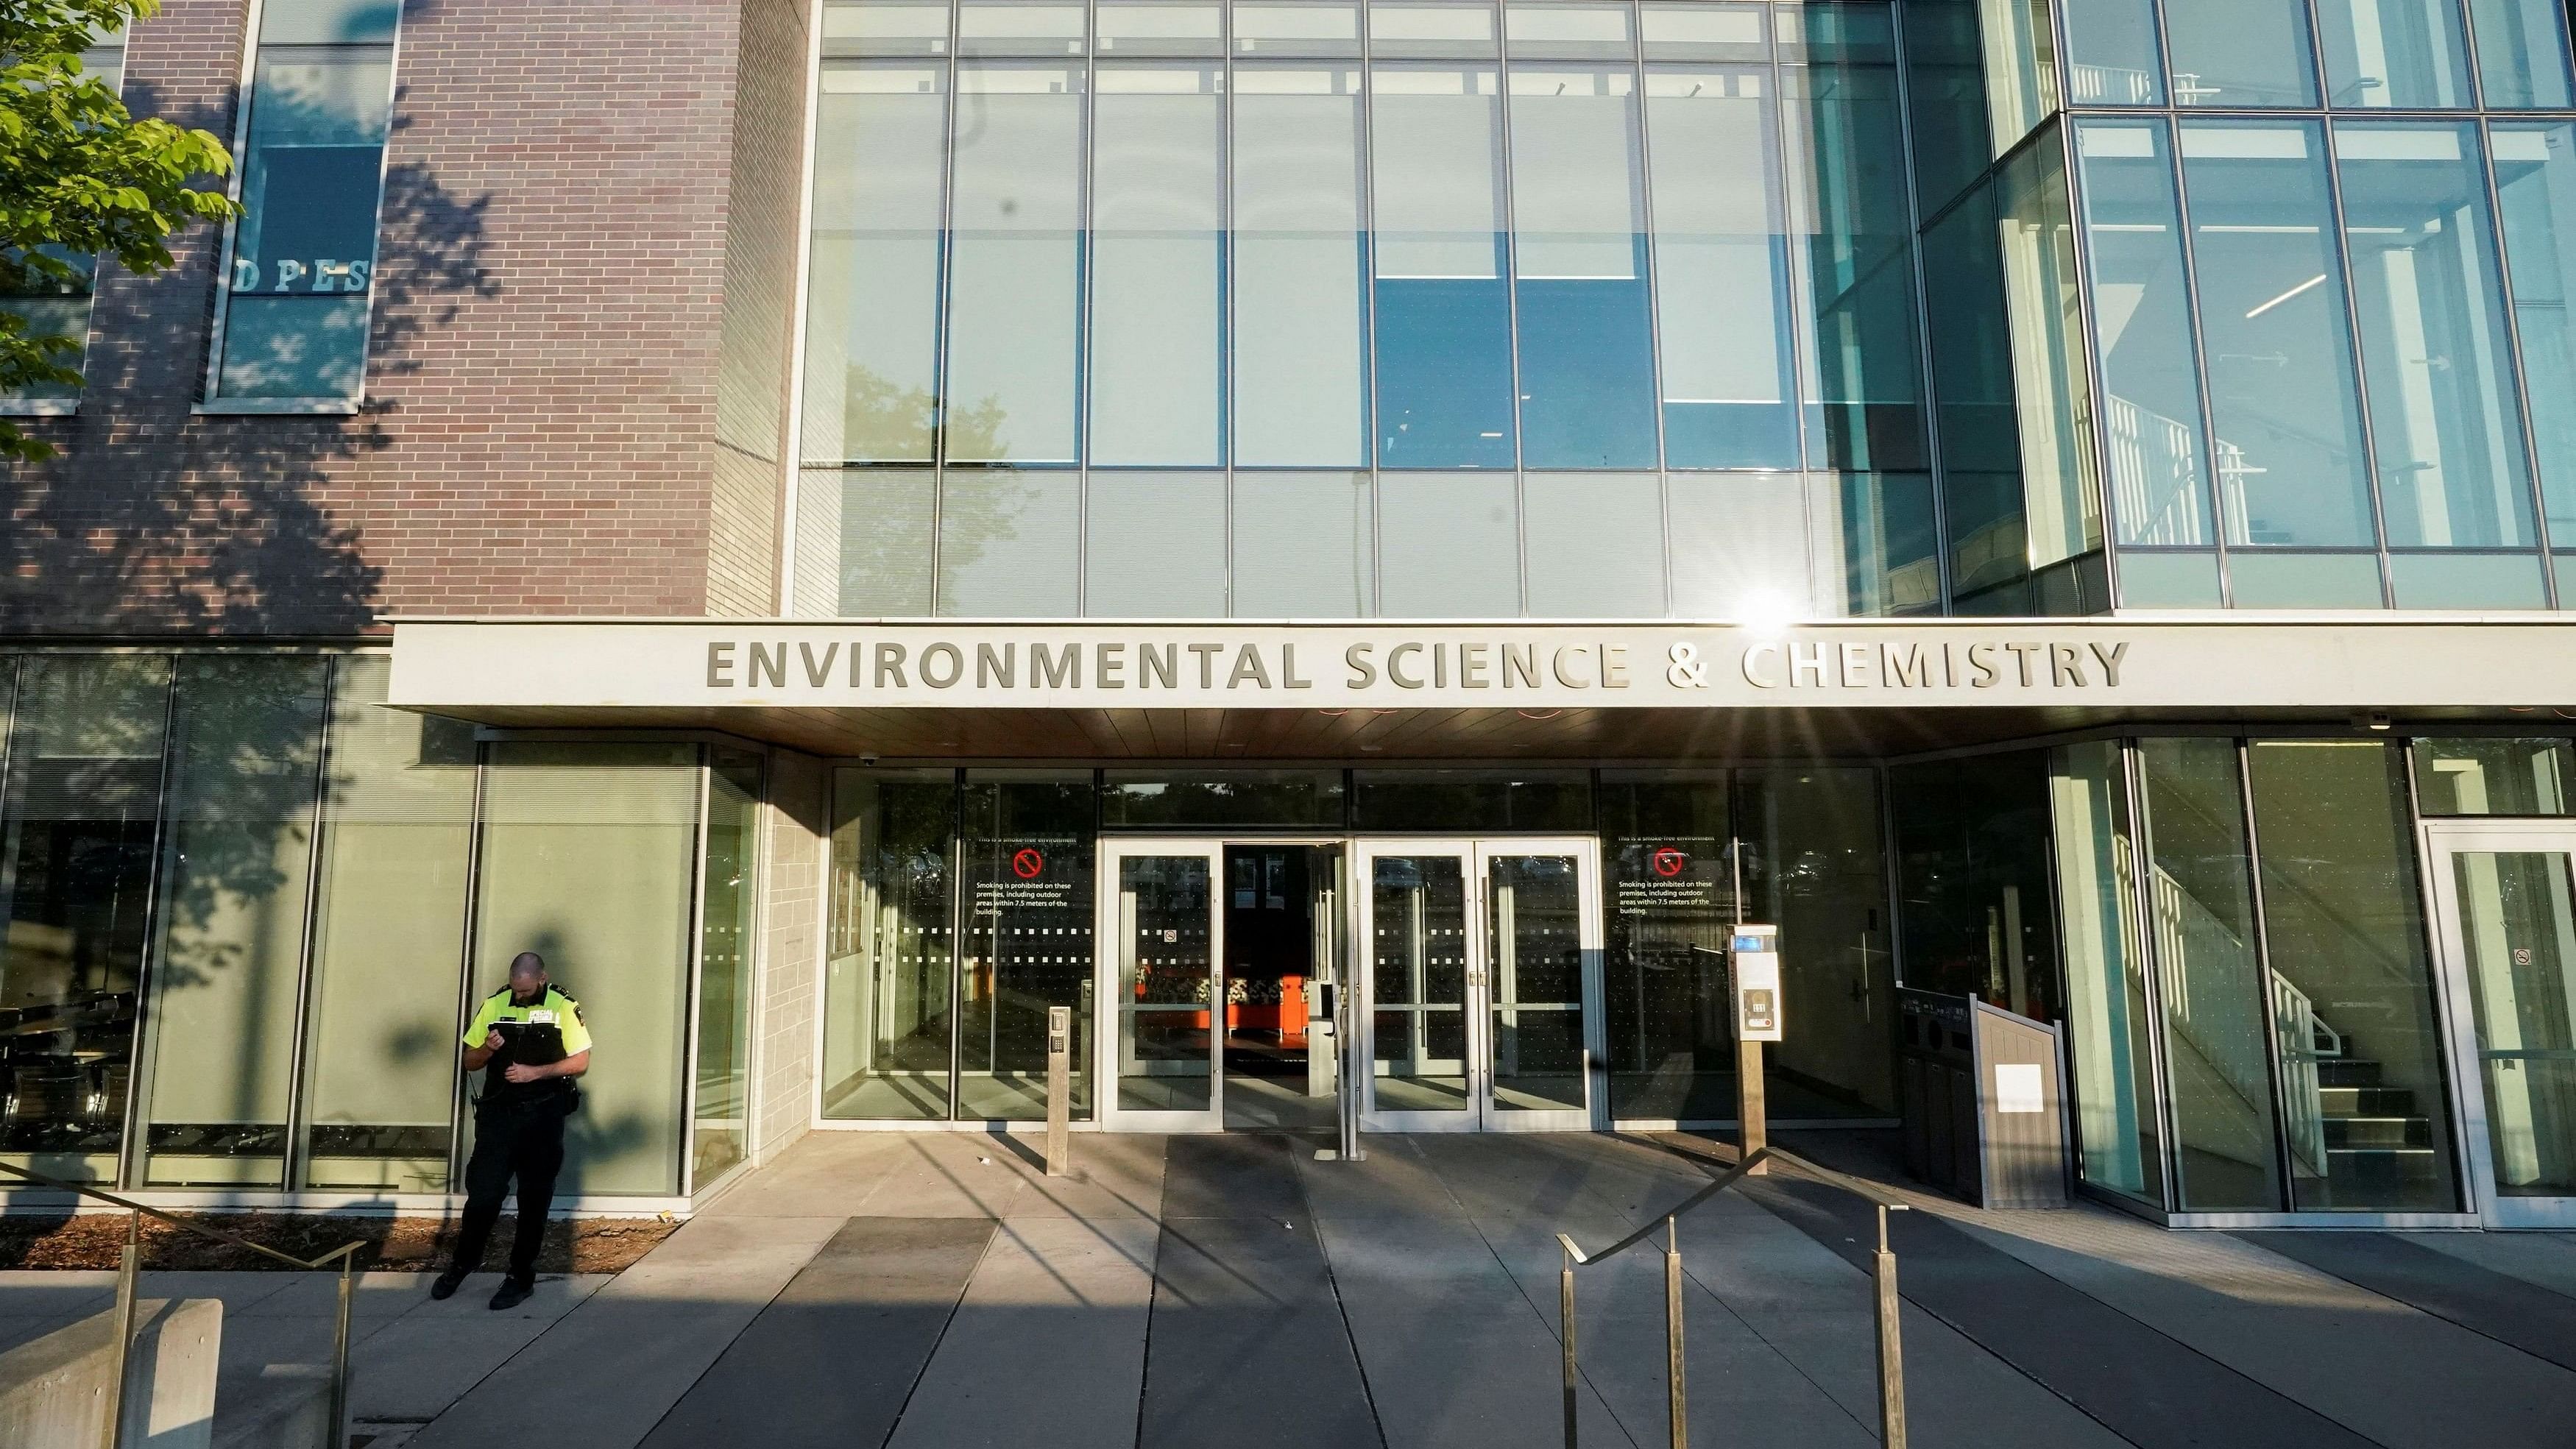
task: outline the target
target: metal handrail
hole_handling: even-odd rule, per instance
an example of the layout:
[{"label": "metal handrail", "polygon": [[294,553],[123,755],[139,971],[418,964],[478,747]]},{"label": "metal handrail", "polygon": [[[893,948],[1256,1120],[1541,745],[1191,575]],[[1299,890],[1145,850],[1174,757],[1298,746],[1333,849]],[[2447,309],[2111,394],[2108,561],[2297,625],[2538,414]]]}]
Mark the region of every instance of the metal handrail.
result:
[{"label": "metal handrail", "polygon": [[[1682,1273],[1676,1220],[1772,1161],[1870,1201],[1877,1209],[1878,1241],[1872,1258],[1883,1449],[1905,1449],[1907,1438],[1895,1259],[1888,1240],[1887,1213],[1908,1210],[1911,1205],[1862,1181],[1768,1144],[1744,1155],[1706,1185],[1644,1227],[1608,1247],[1588,1254],[1562,1231],[1555,1236],[1563,1254],[1560,1289],[1563,1437],[1567,1449],[1578,1449],[1578,1363],[1574,1269],[1607,1260],[1663,1230],[1667,1357],[1667,1398],[1669,1442],[1673,1449],[1688,1449],[1686,1369],[1683,1344]],[[1672,1154],[1706,1168],[1715,1159],[1660,1143]]]},{"label": "metal handrail", "polygon": [[335,1441],[346,1432],[349,1397],[350,1327],[354,1285],[354,1255],[368,1244],[356,1239],[307,1261],[262,1245],[237,1234],[194,1221],[101,1189],[0,1161],[0,1172],[126,1209],[130,1213],[127,1239],[121,1254],[115,1316],[117,1366],[115,1390],[108,1403],[102,1435],[103,1449],[118,1449],[132,1357],[133,1328],[140,1263],[140,1221],[145,1215],[203,1237],[236,1246],[300,1270],[319,1270],[337,1261],[339,1278],[329,1423]]}]

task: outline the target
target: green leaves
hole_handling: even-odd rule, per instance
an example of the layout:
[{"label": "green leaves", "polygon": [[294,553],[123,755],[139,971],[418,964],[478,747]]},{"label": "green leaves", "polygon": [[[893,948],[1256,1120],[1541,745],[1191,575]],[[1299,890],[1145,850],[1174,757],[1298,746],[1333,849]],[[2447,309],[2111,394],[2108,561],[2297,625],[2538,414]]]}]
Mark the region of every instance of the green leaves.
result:
[{"label": "green leaves", "polygon": [[[0,393],[41,385],[78,386],[79,340],[31,332],[28,318],[6,307],[5,298],[79,294],[86,291],[95,257],[109,257],[129,271],[151,275],[172,265],[169,238],[193,222],[230,219],[237,207],[219,190],[201,190],[190,183],[228,173],[233,163],[222,142],[208,132],[130,116],[108,80],[82,67],[82,53],[156,13],[159,0],[0,0]],[[54,450],[0,418],[0,457],[42,459]]]}]

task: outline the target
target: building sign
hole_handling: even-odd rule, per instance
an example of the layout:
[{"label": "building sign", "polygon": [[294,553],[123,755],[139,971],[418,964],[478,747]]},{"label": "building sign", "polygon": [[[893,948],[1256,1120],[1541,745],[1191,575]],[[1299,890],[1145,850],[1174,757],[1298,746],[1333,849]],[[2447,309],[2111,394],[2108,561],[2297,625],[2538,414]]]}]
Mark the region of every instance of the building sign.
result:
[{"label": "building sign", "polygon": [[511,706],[1043,708],[1886,708],[1920,706],[2544,706],[2576,703],[2576,625],[2546,615],[2436,622],[2409,619],[2268,621],[2217,616],[2205,620],[2103,621],[1854,620],[1769,631],[1685,624],[1338,625],[673,622],[421,621],[396,625],[392,698],[400,706],[462,709]]}]

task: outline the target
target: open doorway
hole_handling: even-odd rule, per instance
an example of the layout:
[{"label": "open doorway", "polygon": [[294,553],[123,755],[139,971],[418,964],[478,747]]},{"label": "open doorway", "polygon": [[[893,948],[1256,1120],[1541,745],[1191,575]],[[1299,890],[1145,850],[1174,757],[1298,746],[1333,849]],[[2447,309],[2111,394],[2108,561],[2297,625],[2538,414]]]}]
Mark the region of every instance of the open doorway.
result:
[{"label": "open doorway", "polygon": [[1228,844],[1224,850],[1224,1012],[1210,1016],[1212,1027],[1221,1020],[1225,1126],[1240,1129],[1334,1130],[1336,1124],[1336,1039],[1314,1017],[1330,1018],[1329,991],[1335,981],[1341,919],[1341,846],[1308,844]]}]

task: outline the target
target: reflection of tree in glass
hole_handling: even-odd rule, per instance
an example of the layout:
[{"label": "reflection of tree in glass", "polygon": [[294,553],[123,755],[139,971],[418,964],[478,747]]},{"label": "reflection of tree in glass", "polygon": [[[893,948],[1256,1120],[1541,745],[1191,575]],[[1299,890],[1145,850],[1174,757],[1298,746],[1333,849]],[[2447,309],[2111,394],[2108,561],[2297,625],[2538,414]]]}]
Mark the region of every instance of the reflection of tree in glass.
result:
[{"label": "reflection of tree in glass", "polygon": [[[939,424],[935,395],[923,388],[902,388],[855,361],[847,366],[844,391],[844,458],[863,461],[930,461],[934,456],[933,435]],[[989,459],[1007,456],[1001,430],[1005,415],[997,398],[989,396],[972,407],[952,409],[945,422],[945,447],[938,456]]]}]

